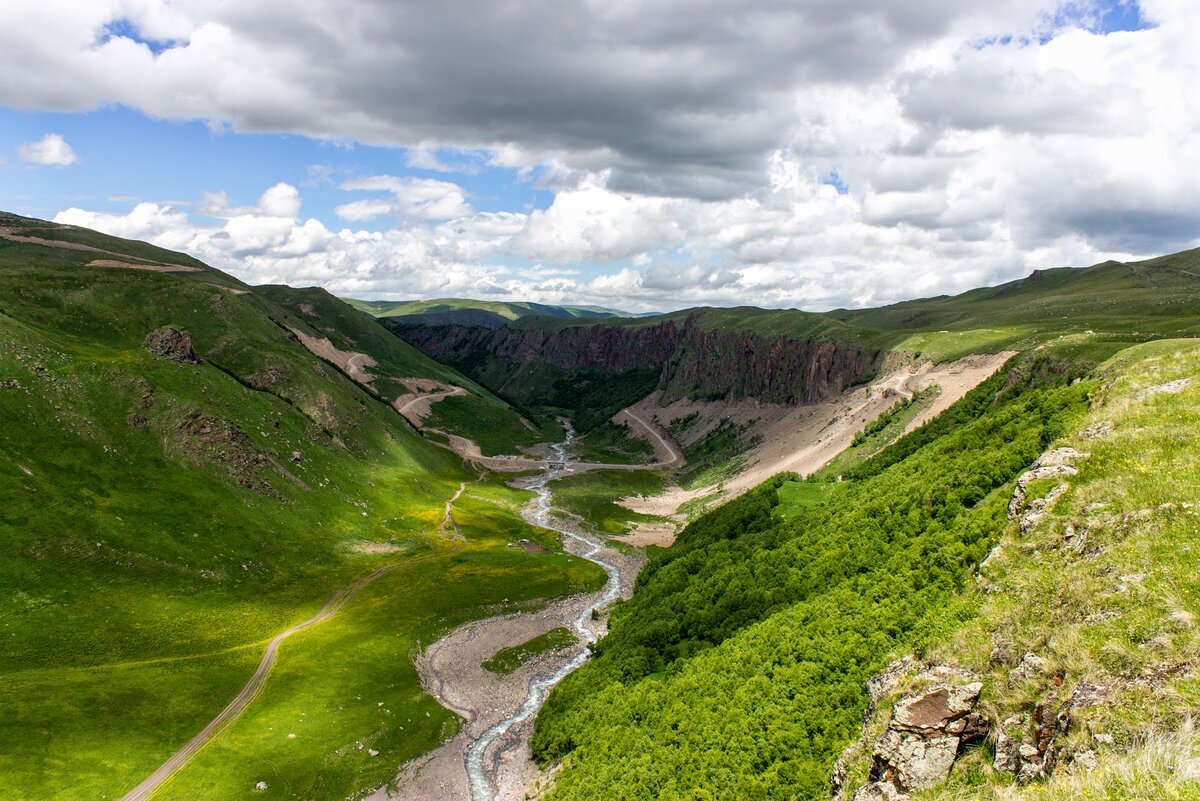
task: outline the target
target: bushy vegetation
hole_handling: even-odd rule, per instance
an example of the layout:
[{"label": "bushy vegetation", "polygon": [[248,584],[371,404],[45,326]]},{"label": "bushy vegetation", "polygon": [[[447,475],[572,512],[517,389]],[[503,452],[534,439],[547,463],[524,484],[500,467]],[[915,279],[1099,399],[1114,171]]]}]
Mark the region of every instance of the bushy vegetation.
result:
[{"label": "bushy vegetation", "polygon": [[903,397],[882,413],[874,420],[855,433],[850,447],[858,447],[864,444],[873,437],[881,433],[891,425],[899,420],[904,413],[925,398],[936,394],[936,389],[931,388],[909,397]]},{"label": "bushy vegetation", "polygon": [[567,628],[557,627],[518,645],[501,649],[492,657],[482,663],[483,668],[499,675],[509,674],[520,667],[533,657],[545,652],[573,645],[577,642],[576,636]]},{"label": "bushy vegetation", "polygon": [[629,425],[608,420],[590,431],[577,441],[574,449],[579,461],[612,464],[646,464],[654,461],[655,452],[652,445],[644,437],[632,435]]},{"label": "bushy vegetation", "polygon": [[[686,463],[678,472],[678,479],[681,486],[688,489],[716,484],[735,473],[743,465],[745,452],[757,444],[760,438],[746,436],[749,424],[738,425],[729,420],[723,420],[701,438],[683,449]],[[694,414],[672,423],[670,431],[677,436],[696,422]]]},{"label": "bushy vegetation", "polygon": [[618,375],[612,375],[596,369],[590,369],[559,378],[554,381],[546,398],[545,405],[567,412],[577,430],[585,434],[602,425],[620,410],[637,402],[653,391],[659,380],[658,370],[636,368]]},{"label": "bushy vegetation", "polygon": [[803,505],[785,519],[776,513],[782,476],[692,522],[672,549],[652,555],[632,599],[614,610],[609,635],[597,645],[595,659],[556,688],[538,720],[532,748],[542,762],[564,759],[551,799],[815,798],[827,793],[831,762],[857,730],[865,700],[862,683],[896,650],[921,644],[975,608],[959,600],[972,569],[989,550],[1003,528],[1009,483],[1082,413],[1091,384],[1064,385],[1066,373],[1023,362],[959,402],[956,427],[936,437],[926,433],[917,448],[900,441],[904,457],[883,459],[838,493],[838,502]]}]

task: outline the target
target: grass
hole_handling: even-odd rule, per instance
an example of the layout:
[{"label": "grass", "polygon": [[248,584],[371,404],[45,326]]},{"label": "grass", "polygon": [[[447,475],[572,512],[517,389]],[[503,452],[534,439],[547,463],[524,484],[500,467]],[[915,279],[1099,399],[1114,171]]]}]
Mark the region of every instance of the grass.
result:
[{"label": "grass", "polygon": [[637,495],[649,496],[661,493],[666,488],[666,477],[661,471],[623,471],[599,470],[559,479],[553,485],[553,496],[556,507],[578,516],[590,527],[608,535],[624,535],[638,522],[658,522],[660,518],[631,511],[617,503],[621,498]]},{"label": "grass", "polygon": [[[1104,703],[1072,710],[1070,730],[1055,741],[1064,765],[1081,751],[1094,751],[1100,764],[1096,772],[1066,771],[1044,784],[1012,786],[1011,779],[992,770],[990,745],[959,760],[948,784],[916,795],[925,801],[960,799],[1200,799],[1200,769],[1192,720],[1200,701],[1200,682],[1184,667],[1200,660],[1196,623],[1200,607],[1200,583],[1195,568],[1195,488],[1200,485],[1200,452],[1196,440],[1200,425],[1200,342],[1169,339],[1122,350],[1098,369],[1103,382],[1079,431],[1101,431],[1100,436],[1076,434],[1056,443],[1088,454],[1074,461],[1079,470],[1039,524],[1022,534],[1013,522],[981,573],[983,590],[967,601],[979,610],[931,644],[921,657],[978,672],[984,683],[981,706],[992,721],[1017,718],[1005,731],[1017,741],[1030,739],[1032,707],[1048,699],[1057,709],[1079,683],[1098,684],[1107,690]],[[1027,651],[1047,661],[1050,670],[1016,683],[1008,674]],[[1030,485],[1030,498],[1044,497],[1059,481],[1040,481]],[[1192,381],[1174,393],[1154,389],[1183,378]]]},{"label": "grass", "polygon": [[520,415],[507,406],[501,407],[481,402],[475,396],[455,396],[442,399],[431,406],[431,413],[425,420],[425,425],[453,432],[476,441],[485,455],[514,454],[521,447],[553,439],[558,432],[553,425],[546,425],[534,430],[524,424]]},{"label": "grass", "polygon": [[[727,420],[723,421],[699,440],[683,448],[686,465],[677,472],[680,485],[686,489],[716,485],[734,475],[744,465],[744,453],[758,443],[758,438],[748,439],[745,434],[750,424],[739,426]],[[675,434],[687,428],[687,417],[671,424],[671,433]]]},{"label": "grass", "polygon": [[580,461],[613,464],[647,464],[653,462],[655,456],[653,446],[643,437],[632,436],[627,424],[607,421],[578,440],[574,448]]},{"label": "grass", "polygon": [[845,482],[796,481],[785,481],[778,489],[779,504],[775,511],[784,518],[790,517],[802,509],[821,504],[838,497],[849,484]]},{"label": "grass", "polygon": [[[384,564],[391,570],[355,597],[335,618],[286,642],[270,682],[244,716],[170,783],[163,797],[242,798],[259,779],[309,799],[339,798],[390,779],[396,760],[430,748],[457,724],[419,686],[409,664],[412,649],[465,620],[600,585],[604,575],[596,566],[561,553],[551,533],[531,528],[517,513],[528,495],[494,480],[478,483],[457,457],[420,439],[388,405],[306,351],[285,329],[310,325],[263,294],[231,294],[198,275],[84,268],[88,253],[0,242],[0,572],[0,796],[19,800],[119,798],[212,718],[248,679],[271,635],[311,615],[340,587]],[[149,355],[140,344],[147,333],[167,324],[191,332],[204,364],[178,364]],[[463,481],[469,485],[453,512],[467,543],[453,547],[436,535],[445,504]],[[550,553],[527,554],[508,545],[523,536],[553,547]],[[392,544],[394,553],[372,554],[355,550],[363,542]],[[348,703],[354,695],[378,695],[371,710]],[[375,760],[355,745],[369,740],[385,755]]]},{"label": "grass", "polygon": [[482,664],[484,668],[499,675],[506,675],[513,672],[532,658],[542,653],[574,645],[577,641],[576,636],[566,628],[558,627],[535,637],[519,645],[502,649]]},{"label": "grass", "polygon": [[445,320],[487,320],[495,318],[501,321],[510,321],[529,316],[545,316],[571,319],[622,316],[623,312],[597,307],[552,305],[529,302],[511,302],[453,298],[425,300],[363,300],[346,298],[345,302],[355,308],[377,317],[400,317],[435,318]]}]

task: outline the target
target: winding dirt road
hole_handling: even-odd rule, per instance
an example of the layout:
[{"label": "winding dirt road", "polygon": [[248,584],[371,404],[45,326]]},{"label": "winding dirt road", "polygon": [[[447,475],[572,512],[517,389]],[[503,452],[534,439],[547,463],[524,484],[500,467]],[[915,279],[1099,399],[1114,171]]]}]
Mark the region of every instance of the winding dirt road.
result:
[{"label": "winding dirt road", "polygon": [[439,534],[443,537],[449,537],[448,530],[452,528],[453,532],[452,539],[461,541],[465,540],[453,518],[452,509],[454,503],[458,500],[465,490],[466,482],[460,482],[459,488],[453,496],[445,502],[445,510],[443,519],[439,526]]},{"label": "winding dirt road", "polygon": [[122,797],[121,801],[147,801],[157,789],[190,761],[213,737],[239,717],[260,692],[272,668],[276,662],[281,643],[290,636],[332,618],[356,592],[386,572],[391,566],[384,566],[340,589],[330,599],[317,613],[308,619],[276,635],[270,642],[255,672],[243,688],[215,718],[149,776],[133,789]]},{"label": "winding dirt road", "polygon": [[630,407],[618,413],[613,419],[618,422],[632,422],[647,434],[655,451],[657,462],[646,467],[653,468],[671,468],[681,465],[684,461],[683,453],[675,443],[668,437],[664,437],[662,432],[657,426],[647,422]]}]

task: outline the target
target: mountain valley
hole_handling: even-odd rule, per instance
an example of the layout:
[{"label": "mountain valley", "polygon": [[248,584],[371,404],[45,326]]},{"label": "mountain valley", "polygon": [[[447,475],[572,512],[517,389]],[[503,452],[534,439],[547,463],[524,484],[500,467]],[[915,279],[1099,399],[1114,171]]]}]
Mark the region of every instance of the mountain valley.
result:
[{"label": "mountain valley", "polygon": [[15,799],[588,799],[933,799],[1200,798],[1200,766],[1192,720],[1200,701],[1200,583],[1196,569],[1200,432],[1200,250],[1138,262],[1043,270],[1009,284],[877,308],[828,312],[707,307],[636,318],[607,308],[463,301],[344,301],[323,289],[249,285],[184,254],[78,227],[0,214],[0,680],[0,796]]}]

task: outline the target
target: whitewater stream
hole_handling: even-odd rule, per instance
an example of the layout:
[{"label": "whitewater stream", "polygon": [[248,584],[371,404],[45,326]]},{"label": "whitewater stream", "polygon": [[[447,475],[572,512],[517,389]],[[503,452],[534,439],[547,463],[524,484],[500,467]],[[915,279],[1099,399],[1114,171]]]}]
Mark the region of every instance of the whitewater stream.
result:
[{"label": "whitewater stream", "polygon": [[[571,530],[559,524],[550,513],[552,496],[549,483],[563,475],[569,462],[567,453],[574,440],[574,430],[565,424],[566,439],[551,446],[555,458],[543,474],[524,486],[538,493],[532,508],[526,512],[526,519],[534,525],[555,531],[562,535],[565,549],[598,565],[607,572],[607,581],[603,591],[580,612],[572,624],[573,632],[585,643],[594,643],[598,636],[589,625],[593,613],[615,600],[620,594],[622,576],[620,566],[597,556],[606,547],[600,540],[584,533]],[[534,676],[530,681],[524,702],[514,713],[493,725],[471,743],[465,758],[472,801],[494,801],[496,791],[492,775],[499,760],[499,753],[488,754],[489,749],[504,737],[507,732],[536,714],[551,689],[569,674],[584,664],[590,656],[590,649],[584,648],[579,654],[552,672]],[[553,463],[561,463],[563,467],[555,468]]]}]

